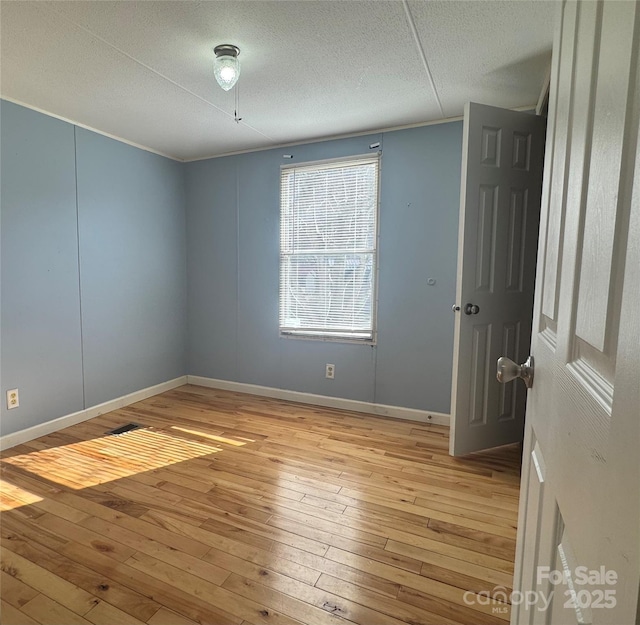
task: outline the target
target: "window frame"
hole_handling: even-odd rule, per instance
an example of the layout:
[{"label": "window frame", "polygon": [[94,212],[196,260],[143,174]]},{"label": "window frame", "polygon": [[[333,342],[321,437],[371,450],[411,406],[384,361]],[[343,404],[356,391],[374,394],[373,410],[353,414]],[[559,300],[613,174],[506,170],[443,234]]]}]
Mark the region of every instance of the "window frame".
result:
[{"label": "window frame", "polygon": [[[352,155],[327,159],[281,164],[279,182],[280,186],[279,197],[279,229],[278,264],[278,323],[279,337],[288,339],[346,343],[375,346],[377,341],[378,282],[379,278],[379,234],[381,191],[382,151],[380,150],[373,154],[369,153]],[[376,198],[375,205],[374,224],[373,273],[371,300],[371,336],[360,337],[347,336],[336,331],[328,330],[324,331],[304,329],[298,330],[282,329],[280,317],[282,306],[282,259],[283,255],[282,246],[282,226],[283,204],[282,190],[283,186],[283,174],[286,170],[319,167],[332,164],[349,163],[356,161],[369,161],[377,163]]]}]

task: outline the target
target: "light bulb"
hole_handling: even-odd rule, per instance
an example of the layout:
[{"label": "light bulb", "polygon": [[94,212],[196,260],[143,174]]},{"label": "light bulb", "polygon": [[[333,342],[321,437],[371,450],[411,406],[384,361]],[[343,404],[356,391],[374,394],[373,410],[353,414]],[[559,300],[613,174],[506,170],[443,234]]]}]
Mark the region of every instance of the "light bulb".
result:
[{"label": "light bulb", "polygon": [[235,68],[229,66],[225,66],[221,68],[220,75],[222,80],[226,82],[231,82],[235,78],[236,74]]}]

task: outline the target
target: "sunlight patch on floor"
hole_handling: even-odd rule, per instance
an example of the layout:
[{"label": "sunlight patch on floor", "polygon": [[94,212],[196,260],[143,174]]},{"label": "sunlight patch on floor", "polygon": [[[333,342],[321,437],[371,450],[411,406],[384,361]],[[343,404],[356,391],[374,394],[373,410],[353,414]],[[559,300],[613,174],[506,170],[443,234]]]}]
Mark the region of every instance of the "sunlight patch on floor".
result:
[{"label": "sunlight patch on floor", "polygon": [[54,482],[76,489],[86,488],[195,458],[221,452],[222,448],[184,438],[151,428],[143,428],[124,433],[36,451],[3,459],[2,463],[10,464]]},{"label": "sunlight patch on floor", "polygon": [[201,431],[174,426],[171,426],[171,429],[196,436],[205,438],[233,446],[242,446],[249,442],[255,442],[254,440],[248,439],[243,439],[239,440],[206,433]]},{"label": "sunlight patch on floor", "polygon": [[42,501],[42,498],[20,487],[1,479],[0,480],[0,511],[5,511]]}]

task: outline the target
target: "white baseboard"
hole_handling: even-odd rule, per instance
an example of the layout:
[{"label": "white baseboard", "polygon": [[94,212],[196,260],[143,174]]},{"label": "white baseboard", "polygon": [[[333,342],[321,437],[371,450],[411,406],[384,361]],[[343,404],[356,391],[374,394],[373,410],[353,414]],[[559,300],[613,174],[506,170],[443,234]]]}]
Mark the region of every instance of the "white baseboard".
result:
[{"label": "white baseboard", "polygon": [[122,407],[127,406],[150,397],[186,384],[188,376],[182,376],[172,380],[140,390],[83,410],[13,433],[0,437],[0,450],[4,450],[17,445],[68,427]]},{"label": "white baseboard", "polygon": [[448,426],[450,419],[449,415],[441,413],[334,397],[229,381],[189,375],[179,377],[163,383],[149,387],[89,408],[13,433],[0,437],[0,450],[5,450],[17,445],[82,422],[103,414],[187,384],[233,391],[314,405],[323,406],[382,416]]},{"label": "white baseboard", "polygon": [[187,375],[187,382],[194,385],[238,392],[303,403],[347,410],[388,417],[398,418],[426,423],[431,423],[448,426],[450,422],[450,416],[442,413],[373,403],[275,388],[197,376]]}]

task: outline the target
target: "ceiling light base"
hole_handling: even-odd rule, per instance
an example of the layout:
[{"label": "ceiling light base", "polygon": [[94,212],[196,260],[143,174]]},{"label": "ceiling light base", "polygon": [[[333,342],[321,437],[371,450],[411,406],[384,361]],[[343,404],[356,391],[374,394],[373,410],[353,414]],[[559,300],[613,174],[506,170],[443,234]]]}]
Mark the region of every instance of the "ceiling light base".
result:
[{"label": "ceiling light base", "polygon": [[238,57],[240,50],[237,46],[229,44],[223,44],[215,47],[214,50],[214,54],[217,56],[222,56],[220,55]]}]

